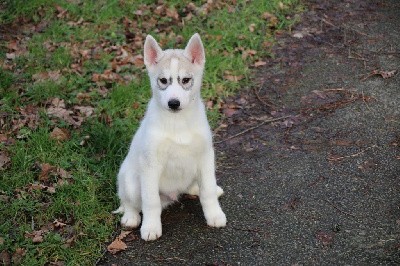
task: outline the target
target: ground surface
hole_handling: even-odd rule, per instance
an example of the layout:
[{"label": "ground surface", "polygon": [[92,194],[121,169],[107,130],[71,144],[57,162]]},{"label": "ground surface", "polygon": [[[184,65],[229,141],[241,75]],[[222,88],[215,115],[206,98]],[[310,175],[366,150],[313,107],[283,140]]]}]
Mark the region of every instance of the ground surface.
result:
[{"label": "ground surface", "polygon": [[[308,10],[302,17],[302,22],[289,34],[280,38],[275,50],[276,56],[259,74],[261,85],[229,100],[233,110],[216,133],[216,146],[218,161],[218,182],[226,191],[220,201],[229,221],[225,229],[214,229],[207,227],[198,200],[184,199],[162,213],[163,235],[159,240],[147,243],[139,239],[139,230],[133,231],[127,241],[128,249],[116,255],[108,254],[98,265],[158,264],[229,265],[313,265],[376,264],[391,265],[400,264],[400,132],[400,75],[391,71],[400,70],[400,4],[396,1],[308,1]],[[271,124],[263,121],[288,116]]]}]

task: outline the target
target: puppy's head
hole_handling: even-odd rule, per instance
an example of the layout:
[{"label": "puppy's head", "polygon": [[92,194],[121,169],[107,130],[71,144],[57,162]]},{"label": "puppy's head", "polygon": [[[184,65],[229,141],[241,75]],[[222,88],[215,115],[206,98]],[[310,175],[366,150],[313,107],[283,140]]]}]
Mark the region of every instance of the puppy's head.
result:
[{"label": "puppy's head", "polygon": [[148,71],[154,98],[159,102],[163,108],[172,112],[177,112],[186,108],[194,101],[200,97],[200,90],[205,60],[205,54],[202,42],[199,35],[197,33],[192,36],[184,50],[178,49],[174,49],[162,50],[156,41],[152,36],[148,35],[144,45],[144,62]]}]

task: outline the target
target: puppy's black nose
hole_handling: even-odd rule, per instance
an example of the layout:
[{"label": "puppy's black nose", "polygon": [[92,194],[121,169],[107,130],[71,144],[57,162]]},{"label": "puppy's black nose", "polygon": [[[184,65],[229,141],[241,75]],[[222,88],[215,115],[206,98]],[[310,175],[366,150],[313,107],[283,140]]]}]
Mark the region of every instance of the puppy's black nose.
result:
[{"label": "puppy's black nose", "polygon": [[180,106],[180,101],[177,99],[172,99],[168,101],[168,107],[173,110],[177,110]]}]

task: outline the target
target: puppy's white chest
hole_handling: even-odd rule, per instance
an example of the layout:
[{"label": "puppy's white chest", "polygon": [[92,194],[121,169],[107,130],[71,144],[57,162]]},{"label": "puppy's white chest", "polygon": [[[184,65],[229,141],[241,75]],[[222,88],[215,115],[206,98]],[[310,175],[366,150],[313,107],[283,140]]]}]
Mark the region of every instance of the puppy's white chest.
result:
[{"label": "puppy's white chest", "polygon": [[160,181],[160,190],[167,193],[176,191],[181,192],[185,190],[191,184],[198,173],[199,166],[198,164],[204,150],[205,142],[205,138],[198,134],[194,134],[191,132],[180,132],[168,137],[159,147],[159,151],[162,158],[163,166],[163,172]]},{"label": "puppy's white chest", "polygon": [[181,133],[174,134],[171,139],[172,139],[172,141],[178,145],[185,145],[183,146],[190,145],[192,143],[193,139],[193,134],[192,134],[189,132],[179,132]]}]

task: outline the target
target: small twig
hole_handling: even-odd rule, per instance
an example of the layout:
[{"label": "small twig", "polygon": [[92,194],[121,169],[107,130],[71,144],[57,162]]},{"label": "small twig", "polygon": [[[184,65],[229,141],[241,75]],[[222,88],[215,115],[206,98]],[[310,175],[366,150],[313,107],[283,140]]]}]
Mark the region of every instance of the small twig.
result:
[{"label": "small twig", "polygon": [[265,124],[277,121],[290,117],[290,115],[286,116],[285,116],[273,119],[267,120],[266,120],[257,125],[242,131],[236,134],[225,139],[220,141],[214,142],[214,144],[219,144],[228,140],[235,138],[248,132],[258,128]]},{"label": "small twig", "polygon": [[361,79],[361,81],[364,81],[373,76],[378,75],[377,73],[373,72],[369,74],[368,75]]},{"label": "small twig", "polygon": [[337,26],[323,18],[320,18],[322,22],[323,22],[331,26],[337,28],[341,28]]},{"label": "small twig", "polygon": [[254,88],[254,93],[259,101],[265,105],[269,107],[273,107],[276,106],[272,103],[268,103],[261,98],[258,93],[256,88]]},{"label": "small twig", "polygon": [[165,262],[172,261],[177,261],[186,262],[188,261],[182,258],[177,257],[161,258],[157,258],[154,256],[153,256],[155,261],[157,261],[161,262],[161,261]]},{"label": "small twig", "polygon": [[323,18],[320,18],[322,22],[323,22],[335,28],[341,29],[341,28],[350,30],[355,32],[361,35],[367,36],[369,35],[365,33],[350,27],[344,25],[340,26],[337,26],[327,20]]},{"label": "small twig", "polygon": [[371,73],[364,77],[361,81],[364,81],[369,78],[373,76],[378,75],[385,79],[395,76],[398,72],[398,70],[389,71],[384,71],[376,69],[372,71],[371,72]]},{"label": "small twig", "polygon": [[264,231],[260,229],[256,228],[246,228],[232,227],[234,229],[242,231],[250,232],[263,233]]},{"label": "small twig", "polygon": [[326,158],[330,161],[337,161],[347,158],[359,156],[361,154],[370,149],[377,147],[377,145],[373,145],[373,146],[368,147],[362,150],[361,151],[354,154],[338,157],[335,157],[331,155]]},{"label": "small twig", "polygon": [[356,218],[358,218],[358,219],[362,217],[359,217],[353,214],[340,209],[340,208],[335,205],[329,201],[324,199],[322,199],[323,201],[327,203],[340,212],[346,215]]},{"label": "small twig", "polygon": [[324,177],[320,175],[320,176],[307,186],[310,187],[312,187],[321,182],[325,180],[325,177]]},{"label": "small twig", "polygon": [[364,92],[363,88],[361,91],[362,97],[363,102],[367,108],[370,112],[373,112],[368,104],[365,99]]},{"label": "small twig", "polygon": [[349,46],[349,50],[348,54],[349,52],[348,58],[350,59],[354,59],[358,60],[363,61],[365,70],[367,66],[367,62],[368,60],[366,59],[361,55],[353,51],[354,54],[358,56],[359,57],[356,57],[352,55],[350,47]]},{"label": "small twig", "polygon": [[380,53],[387,45],[386,44],[380,48],[376,51],[376,53]]}]

